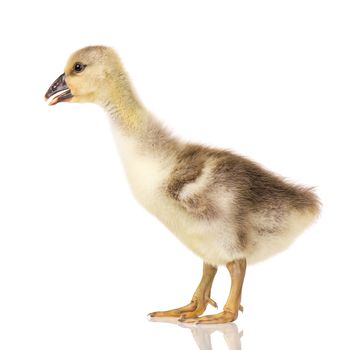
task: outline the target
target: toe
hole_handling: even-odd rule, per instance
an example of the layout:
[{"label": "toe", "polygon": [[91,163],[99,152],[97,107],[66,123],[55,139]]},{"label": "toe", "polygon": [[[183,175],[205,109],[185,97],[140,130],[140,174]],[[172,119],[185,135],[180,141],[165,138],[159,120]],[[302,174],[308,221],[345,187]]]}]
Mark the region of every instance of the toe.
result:
[{"label": "toe", "polygon": [[197,319],[196,323],[201,324],[220,324],[232,322],[237,318],[237,315],[231,312],[225,311],[217,314],[200,317]]},{"label": "toe", "polygon": [[190,317],[186,318],[182,316],[178,319],[179,322],[184,323],[195,323],[200,319],[197,317]]},{"label": "toe", "polygon": [[197,303],[195,302],[191,302],[191,303],[185,306],[175,309],[164,311],[159,311],[148,314],[148,317],[152,318],[155,317],[179,317],[184,313],[192,312],[192,311],[196,310],[197,306]]},{"label": "toe", "polygon": [[183,320],[184,319],[192,319],[197,318],[204,313],[205,309],[206,308],[199,308],[191,312],[186,312],[181,314],[180,318]]},{"label": "toe", "polygon": [[165,312],[159,311],[155,312],[153,312],[148,314],[148,317],[152,318],[159,317],[178,317],[182,314],[181,313],[173,311],[167,311]]}]

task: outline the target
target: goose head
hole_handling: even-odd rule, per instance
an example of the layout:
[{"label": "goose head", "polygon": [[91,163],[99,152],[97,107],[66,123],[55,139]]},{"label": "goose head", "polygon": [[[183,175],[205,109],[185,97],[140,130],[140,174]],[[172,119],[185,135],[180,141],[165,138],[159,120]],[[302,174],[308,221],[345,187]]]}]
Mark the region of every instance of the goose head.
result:
[{"label": "goose head", "polygon": [[68,60],[63,73],[54,81],[46,93],[45,97],[49,105],[54,105],[60,102],[91,102],[101,104],[108,100],[110,92],[115,88],[115,80],[119,78],[122,84],[123,78],[123,71],[118,57],[112,48],[101,46],[90,46],[79,50],[72,54]]}]

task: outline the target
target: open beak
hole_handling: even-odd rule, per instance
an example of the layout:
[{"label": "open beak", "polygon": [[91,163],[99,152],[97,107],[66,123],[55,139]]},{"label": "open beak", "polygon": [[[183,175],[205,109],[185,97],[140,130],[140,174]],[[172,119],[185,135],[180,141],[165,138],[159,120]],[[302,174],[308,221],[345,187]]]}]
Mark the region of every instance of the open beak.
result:
[{"label": "open beak", "polygon": [[58,103],[63,101],[68,102],[73,96],[65,81],[65,75],[64,73],[58,77],[53,83],[48,90],[45,95],[45,100],[48,101],[48,105],[54,105]]}]

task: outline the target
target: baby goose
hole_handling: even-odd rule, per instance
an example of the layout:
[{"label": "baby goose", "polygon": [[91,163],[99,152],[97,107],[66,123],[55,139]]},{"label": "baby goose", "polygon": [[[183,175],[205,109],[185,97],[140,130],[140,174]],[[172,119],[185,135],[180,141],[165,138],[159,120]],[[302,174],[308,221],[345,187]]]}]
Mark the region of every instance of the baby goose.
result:
[{"label": "baby goose", "polygon": [[[204,261],[202,278],[189,304],[177,309],[150,313],[150,317],[178,317],[182,322],[213,323],[234,322],[240,309],[241,293],[247,263],[260,261],[287,248],[302,231],[312,223],[319,213],[319,201],[311,189],[291,184],[244,157],[227,151],[184,142],[173,137],[161,125],[142,105],[135,94],[119,59],[113,49],[102,46],[90,46],[73,53],[66,65],[64,72],[51,86],[45,96],[51,105],[61,102],[93,102],[103,107],[109,114],[113,131],[132,191],[139,202],[162,222],[188,247]],[[208,304],[216,305],[210,296],[212,284],[219,265],[226,265],[231,277],[231,287],[229,296],[222,312],[214,315],[202,316]]]}]

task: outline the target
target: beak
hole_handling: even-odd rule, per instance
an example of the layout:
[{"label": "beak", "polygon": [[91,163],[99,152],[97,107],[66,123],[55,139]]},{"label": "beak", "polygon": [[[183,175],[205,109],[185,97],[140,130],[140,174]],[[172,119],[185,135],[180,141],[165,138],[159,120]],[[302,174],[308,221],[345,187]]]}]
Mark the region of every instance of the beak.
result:
[{"label": "beak", "polygon": [[48,99],[48,105],[54,105],[58,103],[63,101],[68,102],[73,96],[65,81],[65,75],[64,73],[58,77],[53,83],[48,90],[45,95],[45,100],[47,101]]}]

